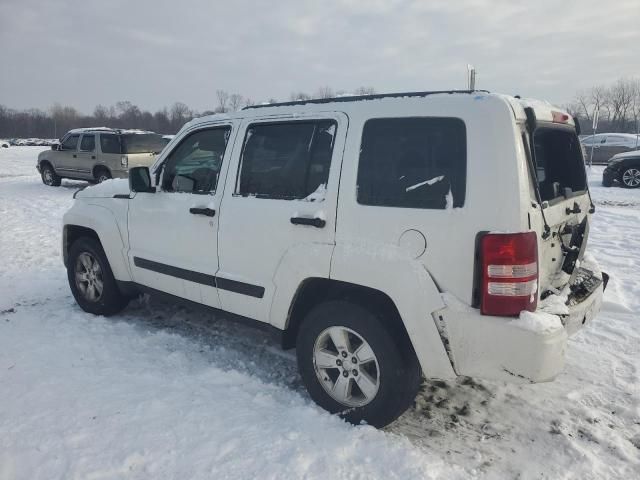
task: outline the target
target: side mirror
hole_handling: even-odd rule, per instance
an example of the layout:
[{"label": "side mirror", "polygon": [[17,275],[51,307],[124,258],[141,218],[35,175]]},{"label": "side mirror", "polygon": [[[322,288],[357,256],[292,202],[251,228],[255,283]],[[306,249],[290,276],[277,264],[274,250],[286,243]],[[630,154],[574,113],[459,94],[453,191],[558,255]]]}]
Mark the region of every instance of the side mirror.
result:
[{"label": "side mirror", "polygon": [[151,183],[151,178],[149,168],[144,166],[142,167],[134,167],[129,170],[129,184],[131,192],[148,193],[155,193],[156,191],[155,187]]},{"label": "side mirror", "polygon": [[55,143],[51,145],[51,150],[56,151],[58,151],[60,149],[60,145],[59,143]]}]

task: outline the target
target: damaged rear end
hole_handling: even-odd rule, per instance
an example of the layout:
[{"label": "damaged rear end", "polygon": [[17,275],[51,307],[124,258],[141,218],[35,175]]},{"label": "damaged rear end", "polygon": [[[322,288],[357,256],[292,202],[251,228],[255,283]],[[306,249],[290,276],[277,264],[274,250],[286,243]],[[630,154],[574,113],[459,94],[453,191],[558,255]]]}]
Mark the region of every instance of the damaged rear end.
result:
[{"label": "damaged rear end", "polygon": [[510,232],[492,231],[480,232],[477,236],[474,296],[471,309],[461,309],[451,305],[434,315],[447,336],[450,357],[457,374],[512,381],[533,383],[553,380],[562,370],[568,337],[590,322],[598,313],[608,278],[586,252],[591,216],[595,210],[589,191],[581,146],[578,138],[579,128],[568,114],[545,103],[508,98],[514,117],[515,157],[511,160],[518,163],[520,194],[520,219]]}]

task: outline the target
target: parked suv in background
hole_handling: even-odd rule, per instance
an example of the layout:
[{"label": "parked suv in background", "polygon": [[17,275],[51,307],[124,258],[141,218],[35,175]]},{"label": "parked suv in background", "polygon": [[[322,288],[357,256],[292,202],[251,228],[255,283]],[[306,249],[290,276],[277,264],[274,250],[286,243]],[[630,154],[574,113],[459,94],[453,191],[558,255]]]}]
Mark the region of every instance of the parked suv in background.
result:
[{"label": "parked suv in background", "polygon": [[161,135],[151,132],[136,130],[126,130],[103,128],[72,129],[62,138],[59,144],[54,144],[51,149],[41,152],[38,157],[37,168],[41,175],[43,183],[52,186],[59,186],[62,178],[78,179],[98,183],[111,178],[126,178],[130,167],[151,165],[167,143]]},{"label": "parked suv in background", "polygon": [[586,136],[580,140],[584,148],[585,160],[588,164],[590,160],[594,164],[607,164],[612,157],[617,154],[636,150],[640,149],[640,136],[633,134],[615,133],[611,134],[607,133]]},{"label": "parked suv in background", "polygon": [[299,371],[312,399],[323,407],[351,421],[381,426],[391,422],[412,404],[423,378],[452,379],[459,375],[523,383],[550,381],[562,371],[568,338],[599,312],[605,281],[595,261],[584,255],[593,205],[588,191],[583,157],[572,117],[546,103],[475,91],[471,92],[423,92],[339,98],[250,107],[236,113],[204,117],[187,123],[150,168],[132,168],[128,181],[111,181],[81,190],[64,218],[62,249],[71,290],[81,309],[99,315],[114,315],[141,291],[228,312],[226,318],[250,320],[279,335],[284,348],[296,347]]}]

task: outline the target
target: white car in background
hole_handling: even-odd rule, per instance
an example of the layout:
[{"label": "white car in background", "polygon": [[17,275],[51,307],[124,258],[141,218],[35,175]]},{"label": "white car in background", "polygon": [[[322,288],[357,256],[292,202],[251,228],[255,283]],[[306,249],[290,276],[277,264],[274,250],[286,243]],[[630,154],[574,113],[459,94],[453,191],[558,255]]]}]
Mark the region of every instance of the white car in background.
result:
[{"label": "white car in background", "polygon": [[603,133],[584,137],[580,141],[584,148],[585,160],[586,164],[592,161],[593,164],[607,164],[614,155],[640,149],[640,135],[620,133]]},{"label": "white car in background", "polygon": [[9,148],[10,145],[8,141],[2,140],[0,140],[0,148]]}]

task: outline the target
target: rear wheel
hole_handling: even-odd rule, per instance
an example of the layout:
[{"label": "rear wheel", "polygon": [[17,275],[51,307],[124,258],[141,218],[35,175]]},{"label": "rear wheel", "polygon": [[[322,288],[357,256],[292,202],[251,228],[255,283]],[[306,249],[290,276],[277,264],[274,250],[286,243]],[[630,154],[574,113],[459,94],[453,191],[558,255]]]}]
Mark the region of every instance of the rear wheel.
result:
[{"label": "rear wheel", "polygon": [[120,292],[105,254],[99,242],[92,238],[82,237],[74,242],[70,248],[67,263],[68,281],[74,297],[82,309],[93,314],[108,316],[118,313],[128,304],[129,299]]},{"label": "rear wheel", "polygon": [[56,174],[52,166],[47,163],[41,164],[41,178],[44,184],[50,186],[61,186],[61,177]]},{"label": "rear wheel", "polygon": [[637,167],[629,167],[622,172],[621,177],[621,182],[625,188],[636,188],[640,187],[640,169]]},{"label": "rear wheel", "polygon": [[109,170],[105,168],[101,167],[101,168],[96,169],[94,176],[96,183],[101,183],[112,178],[112,176]]},{"label": "rear wheel", "polygon": [[319,405],[332,413],[338,413],[349,422],[357,424],[363,421],[377,427],[382,427],[392,422],[408,408],[415,398],[421,382],[420,368],[411,346],[388,329],[385,320],[361,306],[347,301],[330,301],[318,305],[305,317],[298,333],[297,348],[298,366],[303,380],[312,399]]}]

